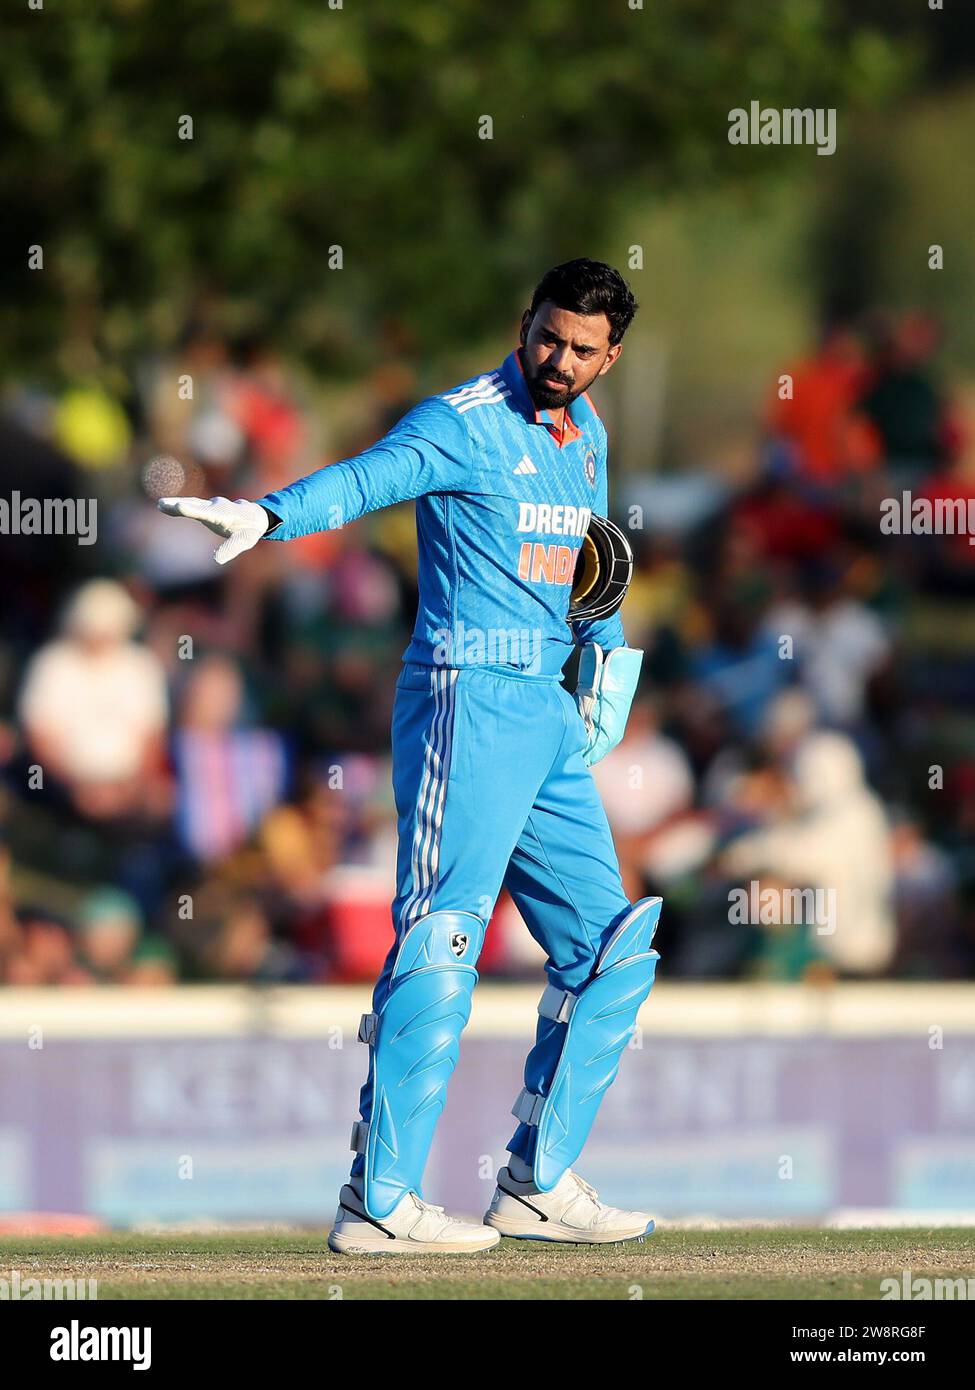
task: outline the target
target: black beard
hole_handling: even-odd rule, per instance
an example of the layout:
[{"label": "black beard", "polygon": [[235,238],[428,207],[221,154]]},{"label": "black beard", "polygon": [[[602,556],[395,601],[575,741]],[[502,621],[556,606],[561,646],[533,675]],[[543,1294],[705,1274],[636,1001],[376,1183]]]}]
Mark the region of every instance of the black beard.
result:
[{"label": "black beard", "polygon": [[570,405],[575,398],[577,393],[568,387],[561,387],[555,388],[547,386],[536,380],[532,379],[527,382],[529,391],[536,408],[549,410],[562,409]]}]

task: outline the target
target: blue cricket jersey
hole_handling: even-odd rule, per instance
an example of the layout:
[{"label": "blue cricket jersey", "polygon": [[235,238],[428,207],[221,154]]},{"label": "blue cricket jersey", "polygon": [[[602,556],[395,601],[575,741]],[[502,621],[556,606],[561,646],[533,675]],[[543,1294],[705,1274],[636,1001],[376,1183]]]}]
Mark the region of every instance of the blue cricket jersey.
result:
[{"label": "blue cricket jersey", "polygon": [[619,613],[598,621],[568,624],[567,616],[576,560],[592,513],[608,514],[606,431],[586,393],[571,403],[561,435],[547,411],[535,411],[516,350],[495,370],[417,404],[374,446],[351,458],[327,466],[258,500],[282,519],[268,538],[286,540],[341,526],[371,511],[416,498],[419,607],[413,638],[402,660],[427,665],[503,665],[549,675],[560,672],[575,642],[598,642],[606,649],[625,645]]}]

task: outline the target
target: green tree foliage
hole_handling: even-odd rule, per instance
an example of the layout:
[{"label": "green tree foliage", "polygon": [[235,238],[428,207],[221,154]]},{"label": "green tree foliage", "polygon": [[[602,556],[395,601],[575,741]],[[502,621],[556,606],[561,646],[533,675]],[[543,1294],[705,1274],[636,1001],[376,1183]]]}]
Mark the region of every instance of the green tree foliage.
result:
[{"label": "green tree foliage", "polygon": [[[633,201],[815,159],[815,151],[729,146],[728,111],[756,99],[769,106],[836,106],[842,115],[903,88],[914,40],[864,25],[841,0],[645,0],[499,0],[311,0],[47,0],[39,11],[23,2],[6,22],[0,169],[8,210],[3,267],[2,352],[14,372],[98,369],[175,341],[190,315],[206,310],[227,331],[259,332],[330,370],[359,370],[384,320],[424,353],[453,349],[506,323],[513,303],[546,262],[611,246]],[[44,272],[26,268],[30,245],[44,247]],[[342,247],[343,269],[328,268],[332,246]],[[193,139],[178,138],[183,116],[192,117]],[[493,139],[478,138],[484,116],[493,120]],[[906,10],[908,0],[890,0],[888,12]]]}]

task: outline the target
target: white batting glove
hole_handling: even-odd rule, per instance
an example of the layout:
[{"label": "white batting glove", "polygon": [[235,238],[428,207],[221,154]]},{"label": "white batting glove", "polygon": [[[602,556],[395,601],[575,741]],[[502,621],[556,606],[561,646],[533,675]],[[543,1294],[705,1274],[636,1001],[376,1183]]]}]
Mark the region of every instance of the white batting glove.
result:
[{"label": "white batting glove", "polygon": [[185,517],[199,521],[224,540],[215,552],[216,562],[223,565],[258,543],[268,528],[268,516],[263,507],[256,503],[242,499],[232,501],[222,496],[209,499],[175,497],[158,499],[158,509],[169,515]]}]

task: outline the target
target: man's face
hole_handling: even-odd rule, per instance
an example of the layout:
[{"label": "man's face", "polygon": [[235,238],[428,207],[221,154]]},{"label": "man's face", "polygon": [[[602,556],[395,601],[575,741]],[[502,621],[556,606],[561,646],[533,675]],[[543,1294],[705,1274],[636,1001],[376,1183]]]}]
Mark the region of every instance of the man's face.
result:
[{"label": "man's face", "polygon": [[535,405],[540,409],[562,409],[586,390],[596,378],[607,372],[622,350],[622,344],[609,345],[610,323],[605,314],[581,315],[559,307],[549,301],[543,301],[532,318],[530,311],[524,313],[521,329],[521,358],[527,385]]}]

